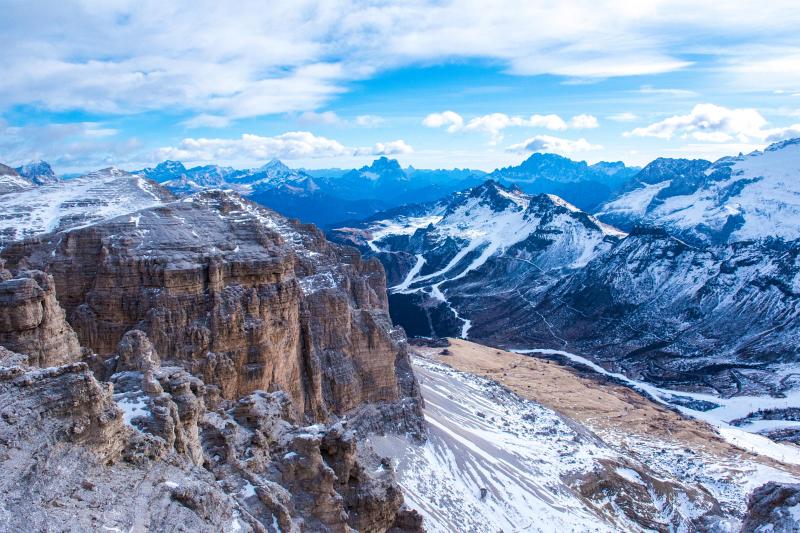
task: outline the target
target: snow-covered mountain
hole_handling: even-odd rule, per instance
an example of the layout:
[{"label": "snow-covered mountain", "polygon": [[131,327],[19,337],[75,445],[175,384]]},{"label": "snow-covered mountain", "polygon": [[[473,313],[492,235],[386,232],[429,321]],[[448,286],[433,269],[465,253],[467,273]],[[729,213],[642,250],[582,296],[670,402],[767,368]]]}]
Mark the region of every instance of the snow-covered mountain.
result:
[{"label": "snow-covered mountain", "polygon": [[384,157],[380,157],[367,166],[351,170],[338,177],[327,178],[321,177],[316,179],[324,189],[330,193],[348,200],[358,200],[368,198],[376,198],[387,195],[394,195],[406,193],[413,186],[408,175],[404,171],[397,160]]},{"label": "snow-covered mountain", "polygon": [[0,194],[20,191],[34,187],[34,184],[28,179],[20,175],[15,169],[0,163]]},{"label": "snow-covered mountain", "polygon": [[310,176],[299,170],[293,170],[278,160],[272,160],[263,166],[249,169],[237,169],[212,165],[198,166],[187,169],[180,161],[165,161],[152,168],[143,169],[134,173],[143,175],[161,184],[176,194],[186,195],[209,189],[230,189],[248,197],[286,186],[291,188],[288,192],[294,194],[312,192],[318,188]]},{"label": "snow-covered mountain", "polygon": [[59,231],[109,219],[144,208],[155,206],[173,198],[167,190],[142,176],[134,175],[112,167],[87,174],[81,177],[0,195],[0,212],[4,213],[0,219],[0,247],[14,240],[55,231]]},{"label": "snow-covered mountain", "polygon": [[[363,249],[378,254],[387,269],[395,313],[410,333],[418,335],[469,335],[471,321],[460,313],[458,303],[471,294],[489,291],[494,287],[518,283],[520,273],[534,273],[535,283],[543,288],[555,282],[566,271],[582,267],[597,255],[607,250],[625,234],[603,223],[554,195],[528,195],[517,189],[508,189],[491,180],[481,185],[453,195],[445,201],[380,220],[370,220],[360,228],[340,228],[334,232],[336,238],[359,245]],[[401,319],[406,315],[411,322]]]},{"label": "snow-covered mountain", "polygon": [[58,179],[51,167],[46,161],[38,160],[26,164],[16,168],[16,171],[22,176],[29,179],[33,183],[36,185],[46,185],[56,183]]},{"label": "snow-covered mountain", "polygon": [[178,161],[165,161],[153,167],[132,172],[142,175],[159,183],[178,195],[186,195],[209,189],[231,189],[254,201],[292,217],[324,226],[348,220],[359,220],[385,209],[413,202],[437,200],[455,191],[477,184],[484,173],[467,169],[429,170],[401,167],[397,160],[381,157],[369,165],[348,171],[339,169],[308,171],[290,168],[279,160],[272,160],[262,166],[248,169],[239,169],[210,165],[187,168]]},{"label": "snow-covered mountain", "polygon": [[793,375],[800,356],[800,245],[796,242],[786,244],[774,241],[740,243],[722,246],[692,246],[658,229],[638,229],[584,266],[562,277],[544,292],[525,284],[516,295],[499,291],[481,294],[480,307],[467,300],[460,311],[473,320],[472,336],[512,347],[540,346],[579,353],[632,377],[667,386],[716,391],[726,394],[760,393],[785,394],[796,387]]},{"label": "snow-covered mountain", "polygon": [[575,161],[559,155],[546,153],[534,153],[519,165],[502,168],[491,173],[489,177],[505,185],[516,185],[529,194],[547,193],[555,194],[585,210],[590,210],[613,196],[639,169],[635,167],[627,167],[623,162],[600,162],[589,166],[585,161]]},{"label": "snow-covered mountain", "polygon": [[657,159],[635,176],[624,194],[602,206],[598,214],[599,218],[626,228],[636,225],[661,226],[676,235],[696,243],[724,243],[756,239],[777,238],[788,241],[800,238],[800,138],[772,144],[763,151],[721,159],[713,163],[701,160]]},{"label": "snow-covered mountain", "polygon": [[458,335],[513,348],[541,347],[572,351],[636,378],[673,387],[709,390],[728,394],[759,393],[784,394],[796,387],[792,372],[800,356],[800,246],[789,231],[791,218],[769,229],[770,207],[789,216],[793,203],[791,193],[777,199],[769,194],[791,179],[788,165],[798,144],[783,143],[761,153],[723,160],[713,165],[700,162],[660,160],[643,170],[633,191],[644,189],[667,170],[672,171],[672,183],[687,188],[699,174],[708,180],[695,189],[720,187],[719,175],[730,171],[725,190],[739,193],[746,220],[732,237],[756,235],[760,238],[718,243],[697,235],[692,243],[672,229],[631,225],[629,235],[551,195],[531,195],[490,182],[439,202],[396,210],[332,232],[333,237],[377,255],[387,271],[393,315],[411,335],[430,336]]}]

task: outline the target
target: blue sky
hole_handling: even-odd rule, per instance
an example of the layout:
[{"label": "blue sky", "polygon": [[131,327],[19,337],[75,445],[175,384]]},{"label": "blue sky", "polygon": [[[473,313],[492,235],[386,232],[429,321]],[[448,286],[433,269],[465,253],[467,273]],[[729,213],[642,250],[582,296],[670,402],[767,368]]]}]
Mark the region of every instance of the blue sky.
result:
[{"label": "blue sky", "polygon": [[52,162],[58,172],[73,172],[113,165],[134,170],[170,157],[190,164],[259,165],[272,158],[309,168],[360,166],[383,154],[418,167],[466,167],[490,169],[520,162],[533,151],[549,151],[588,161],[619,160],[641,165],[659,156],[713,158],[762,148],[774,140],[800,135],[800,11],[794,2],[582,1],[449,1],[365,2],[343,0],[239,2],[236,9],[215,1],[171,2],[113,0],[53,1],[0,0],[4,51],[0,58],[0,161],[15,165],[40,157]]}]

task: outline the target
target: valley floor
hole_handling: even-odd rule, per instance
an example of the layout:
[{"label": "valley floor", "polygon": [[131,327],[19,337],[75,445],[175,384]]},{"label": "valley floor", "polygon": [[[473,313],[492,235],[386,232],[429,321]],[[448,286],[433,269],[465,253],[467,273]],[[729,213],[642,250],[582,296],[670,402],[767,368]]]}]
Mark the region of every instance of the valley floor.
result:
[{"label": "valley floor", "polygon": [[452,338],[448,356],[439,354],[441,349],[419,348],[414,363],[426,403],[425,415],[429,425],[429,441],[423,446],[410,446],[401,437],[375,437],[370,444],[381,454],[395,458],[395,466],[408,503],[424,515],[428,531],[472,531],[476,532],[660,530],[694,528],[718,531],[737,531],[746,507],[747,495],[766,481],[800,482],[800,468],[744,451],[723,440],[709,424],[688,418],[647,398],[628,387],[557,364]]}]

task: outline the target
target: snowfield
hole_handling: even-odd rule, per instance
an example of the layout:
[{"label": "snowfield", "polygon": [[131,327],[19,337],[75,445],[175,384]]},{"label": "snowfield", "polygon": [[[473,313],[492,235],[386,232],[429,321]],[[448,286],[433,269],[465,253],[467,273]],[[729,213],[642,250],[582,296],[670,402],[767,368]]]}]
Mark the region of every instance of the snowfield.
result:
[{"label": "snowfield", "polygon": [[[593,431],[535,402],[521,398],[499,384],[422,357],[415,357],[413,362],[426,403],[425,414],[429,427],[429,439],[423,446],[415,445],[398,436],[372,437],[369,443],[378,453],[394,458],[396,470],[408,504],[423,515],[428,532],[466,531],[471,532],[524,531],[560,532],[652,531],[629,517],[627,505],[634,505],[634,515],[666,530],[689,531],[693,522],[713,508],[709,495],[721,506],[712,526],[715,531],[738,531],[748,492],[769,480],[797,482],[795,476],[766,465],[734,457],[725,458],[689,450],[686,446],[618,431]],[[607,480],[599,493],[590,491],[596,477]]]},{"label": "snowfield", "polygon": [[[652,201],[658,193],[670,185],[670,180],[642,186],[601,207],[599,216],[626,217],[632,222],[663,226],[678,232],[687,232],[700,239],[717,238],[730,242],[773,237],[789,240],[800,238],[800,138],[771,145],[766,150],[718,160],[705,172],[709,178],[690,194],[678,194],[664,198],[659,202]],[[730,235],[724,234],[732,228]]]},{"label": "snowfield", "polygon": [[[420,293],[445,304],[462,324],[461,337],[468,337],[471,324],[449,301],[448,294],[455,282],[462,280],[494,259],[504,256],[517,247],[524,247],[528,239],[548,241],[548,249],[543,254],[542,261],[553,268],[579,268],[610,246],[607,238],[625,237],[624,233],[585,214],[569,203],[554,195],[530,196],[516,189],[507,189],[491,181],[454,196],[449,202],[433,206],[426,215],[415,217],[398,217],[372,223],[368,229],[371,239],[366,243],[373,252],[394,253],[391,246],[386,246],[381,242],[389,237],[411,236],[413,242],[408,250],[415,252],[416,262],[400,283],[389,289],[394,293],[403,294]],[[457,251],[435,270],[423,273],[425,265],[434,263],[431,259],[445,243],[457,243]],[[423,237],[426,244],[420,250],[418,243]]]},{"label": "snowfield", "polygon": [[52,232],[81,227],[161,204],[170,197],[156,185],[145,179],[114,168],[108,168],[73,179],[11,193],[0,195],[0,243]]}]

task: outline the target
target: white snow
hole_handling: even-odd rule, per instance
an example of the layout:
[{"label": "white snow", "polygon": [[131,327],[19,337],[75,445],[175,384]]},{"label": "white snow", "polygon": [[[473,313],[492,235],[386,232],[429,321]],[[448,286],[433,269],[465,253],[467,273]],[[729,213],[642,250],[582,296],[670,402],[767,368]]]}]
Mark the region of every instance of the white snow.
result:
[{"label": "white snow", "polygon": [[581,212],[575,207],[557,196],[547,195],[555,206],[565,208],[569,213],[560,212],[545,224],[537,215],[535,210],[528,211],[532,197],[519,191],[510,191],[495,185],[497,195],[511,201],[498,207],[497,201],[483,195],[469,195],[448,206],[436,205],[427,215],[414,218],[400,217],[375,223],[369,245],[374,251],[382,251],[379,240],[390,235],[408,235],[424,227],[433,226],[426,237],[434,243],[457,242],[458,249],[444,266],[432,272],[420,274],[432,250],[424,250],[416,255],[416,262],[403,281],[390,289],[393,293],[407,294],[424,292],[434,299],[445,303],[462,323],[461,336],[465,339],[471,327],[470,319],[462,315],[449,300],[443,285],[460,280],[484,265],[490,258],[500,256],[539,230],[552,241],[545,251],[539,252],[539,263],[530,263],[541,270],[547,268],[562,269],[565,265],[575,269],[582,266],[611,245],[604,240],[609,234],[618,237],[626,236],[623,232],[589,217],[596,225],[596,230],[589,229],[573,214]]},{"label": "white snow", "polygon": [[6,189],[6,187],[10,188],[21,189],[29,189],[34,187],[33,183],[21,176],[13,174],[0,174],[0,188]]},{"label": "white snow", "polygon": [[391,290],[401,292],[407,289],[410,284],[419,273],[421,269],[424,265],[426,261],[422,254],[416,254],[416,263],[409,272],[404,280],[399,284],[391,288]]},{"label": "white snow", "polygon": [[398,437],[372,437],[372,443],[380,454],[394,457],[399,480],[407,503],[424,516],[426,529],[432,533],[458,531],[489,533],[500,531],[616,531],[605,518],[593,513],[561,479],[565,476],[591,470],[595,460],[609,456],[590,442],[575,438],[573,430],[551,411],[503,392],[499,387],[478,377],[453,371],[442,365],[415,358],[415,368],[420,378],[426,403],[425,416],[429,426],[429,439],[423,446],[413,445]]},{"label": "white snow", "polygon": [[727,165],[731,165],[731,175],[728,179],[708,182],[694,193],[666,198],[663,203],[650,209],[650,203],[656,193],[669,185],[669,181],[645,186],[630,192],[602,207],[600,215],[625,215],[642,222],[665,226],[679,230],[694,230],[701,226],[714,231],[722,230],[731,215],[741,215],[744,219],[743,225],[730,235],[729,240],[734,241],[775,237],[790,240],[800,238],[800,142],[782,145],[735,158],[726,158],[715,163],[705,174],[711,174]]},{"label": "white snow", "polygon": [[663,189],[669,186],[672,181],[668,180],[663,182],[643,186],[625,194],[613,201],[607,203],[602,206],[598,216],[614,214],[645,216],[648,207],[656,195]]},{"label": "white snow", "polygon": [[372,237],[367,243],[371,250],[377,252],[382,250],[373,243],[391,235],[413,235],[418,229],[427,227],[429,225],[436,224],[442,219],[442,215],[438,211],[442,210],[440,207],[434,209],[433,213],[417,217],[406,217],[402,216],[395,219],[389,219],[377,222],[368,229]]},{"label": "white snow", "polygon": [[152,185],[142,178],[114,169],[106,169],[77,178],[13,193],[0,195],[0,211],[6,215],[0,219],[0,232],[8,232],[18,239],[63,229],[80,227],[161,204],[161,199],[152,191]]},{"label": "white snow", "polygon": [[632,469],[624,467],[616,467],[616,473],[625,479],[632,483],[643,485],[646,484],[639,474],[639,473]]},{"label": "white snow", "polygon": [[244,498],[248,498],[254,496],[256,496],[256,492],[255,487],[251,482],[247,481],[245,484],[240,491],[240,492]]},{"label": "white snow", "polygon": [[[494,533],[498,531],[582,532],[595,531],[641,531],[641,525],[632,523],[611,499],[591,502],[579,497],[574,481],[608,463],[628,483],[646,488],[662,522],[676,526],[684,519],[696,519],[708,510],[681,491],[680,486],[711,494],[721,504],[721,516],[731,516],[718,527],[737,532],[749,492],[767,481],[797,482],[794,475],[743,457],[721,457],[686,448],[683,444],[616,430],[595,433],[566,422],[554,412],[532,401],[525,400],[489,380],[418,357],[412,360],[425,402],[425,417],[430,427],[425,445],[413,445],[400,436],[372,436],[369,443],[380,455],[392,457],[407,504],[423,515],[428,532],[464,531]],[[679,483],[670,502],[655,488],[662,479]],[[617,490],[628,491],[623,484]],[[679,526],[669,530],[684,531]]]},{"label": "white snow", "polygon": [[323,272],[301,278],[299,278],[300,287],[304,294],[308,295],[326,289],[333,289],[338,287],[337,282],[333,275],[330,271]]},{"label": "white snow", "polygon": [[131,421],[138,417],[143,417],[150,416],[150,412],[147,403],[147,397],[140,391],[135,394],[128,393],[120,394],[115,394],[114,398],[117,405],[123,412],[123,422],[138,431],[140,430]]}]

